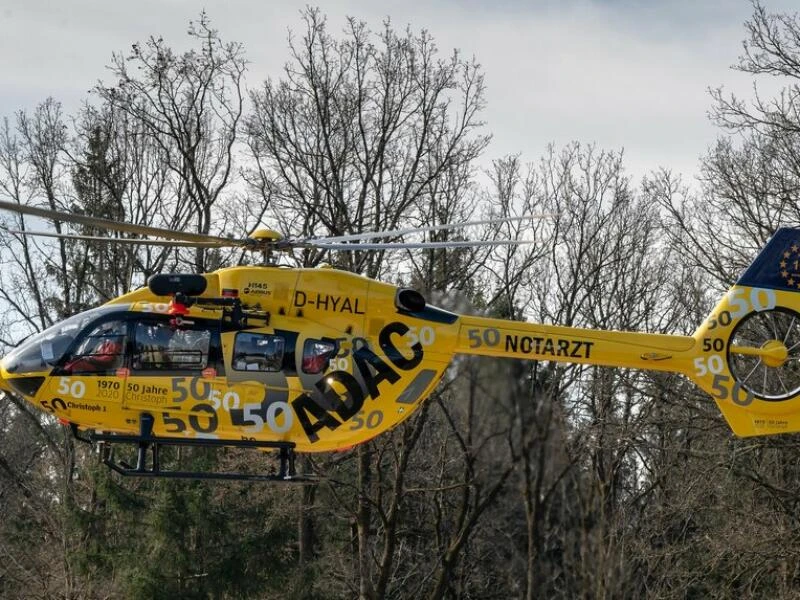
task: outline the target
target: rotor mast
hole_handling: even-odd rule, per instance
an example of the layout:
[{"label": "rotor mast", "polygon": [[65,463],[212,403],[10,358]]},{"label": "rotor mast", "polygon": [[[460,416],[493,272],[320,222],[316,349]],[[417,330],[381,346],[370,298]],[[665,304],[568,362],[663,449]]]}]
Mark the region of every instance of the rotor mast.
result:
[{"label": "rotor mast", "polygon": [[255,242],[252,246],[253,251],[261,250],[263,261],[264,266],[276,266],[277,260],[273,252],[284,238],[279,232],[264,228],[258,228],[248,237]]}]

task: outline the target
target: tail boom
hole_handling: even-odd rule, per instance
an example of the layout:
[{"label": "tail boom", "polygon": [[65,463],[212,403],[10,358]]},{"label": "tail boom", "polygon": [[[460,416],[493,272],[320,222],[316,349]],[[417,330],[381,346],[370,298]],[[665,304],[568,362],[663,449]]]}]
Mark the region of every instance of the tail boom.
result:
[{"label": "tail boom", "polygon": [[670,335],[598,330],[548,325],[471,316],[463,316],[461,322],[456,349],[456,353],[535,360],[549,360],[561,362],[677,372],[688,374],[692,372],[692,362],[696,354],[696,339],[690,336]]},{"label": "tail boom", "polygon": [[779,229],[733,287],[724,295],[711,314],[692,336],[653,334],[585,329],[467,316],[461,318],[455,351],[459,353],[673,372],[684,374],[712,397],[735,434],[745,436],[800,432],[800,229]]}]

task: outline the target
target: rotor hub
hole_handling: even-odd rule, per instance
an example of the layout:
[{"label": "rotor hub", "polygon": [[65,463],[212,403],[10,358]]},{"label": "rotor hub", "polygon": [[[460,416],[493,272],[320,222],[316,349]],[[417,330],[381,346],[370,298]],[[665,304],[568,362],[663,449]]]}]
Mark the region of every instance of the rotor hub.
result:
[{"label": "rotor hub", "polygon": [[783,342],[774,339],[766,342],[761,346],[761,359],[768,367],[778,368],[782,366],[788,358],[788,350]]},{"label": "rotor hub", "polygon": [[283,240],[283,235],[276,231],[263,228],[261,228],[254,231],[248,238],[258,241],[259,243],[270,242],[277,242]]}]

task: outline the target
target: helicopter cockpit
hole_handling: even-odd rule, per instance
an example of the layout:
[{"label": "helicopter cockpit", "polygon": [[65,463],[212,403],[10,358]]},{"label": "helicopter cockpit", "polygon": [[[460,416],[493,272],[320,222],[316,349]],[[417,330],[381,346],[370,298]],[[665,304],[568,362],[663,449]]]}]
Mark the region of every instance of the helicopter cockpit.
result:
[{"label": "helicopter cockpit", "polygon": [[[131,311],[128,303],[99,307],[71,317],[26,340],[5,357],[0,365],[8,377],[7,383],[14,387],[15,382],[23,384],[27,375],[41,375],[48,371],[53,375],[114,375],[119,368],[126,368],[144,374],[159,375],[165,372],[201,371],[208,367],[217,367],[221,361],[218,322],[200,320],[176,327],[166,315],[157,315]],[[24,385],[20,392],[31,396],[30,386]]]},{"label": "helicopter cockpit", "polygon": [[[97,323],[108,321],[111,315],[124,313],[128,310],[128,305],[114,305],[112,306],[102,306],[73,316],[25,340],[3,359],[2,366],[7,373],[14,375],[45,371],[57,365],[71,348],[76,339],[89,327]],[[112,342],[114,334],[108,334],[108,341]]]}]

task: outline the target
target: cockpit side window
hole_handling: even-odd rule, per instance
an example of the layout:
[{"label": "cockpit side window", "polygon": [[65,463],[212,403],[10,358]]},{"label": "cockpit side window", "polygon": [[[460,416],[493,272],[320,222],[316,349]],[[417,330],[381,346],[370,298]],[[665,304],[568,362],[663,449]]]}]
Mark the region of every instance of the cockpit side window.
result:
[{"label": "cockpit side window", "polygon": [[[68,358],[63,368],[66,373],[106,373],[124,366],[124,358],[127,336],[127,324],[123,321],[105,321],[89,331]],[[49,352],[44,342],[41,347],[43,356]]]},{"label": "cockpit side window", "polygon": [[127,310],[129,305],[112,305],[99,307],[76,315],[54,325],[46,330],[27,339],[11,352],[3,361],[3,366],[11,373],[24,373],[45,370],[63,363],[71,359],[66,354],[77,340],[84,335],[86,329],[93,330],[97,327],[94,323],[100,320],[108,321],[112,313],[124,314]]},{"label": "cockpit side window", "polygon": [[276,372],[281,370],[285,346],[285,341],[283,337],[278,335],[241,332],[236,335],[234,346],[233,363],[233,369],[241,371],[259,371]]},{"label": "cockpit side window", "polygon": [[318,374],[323,373],[330,361],[337,352],[337,347],[335,343],[329,340],[307,339],[304,344],[301,369],[305,374]]},{"label": "cockpit side window", "polygon": [[209,350],[211,339],[211,331],[204,328],[176,328],[167,322],[143,321],[136,324],[132,367],[137,370],[185,370],[198,371],[206,368],[209,363]]}]

